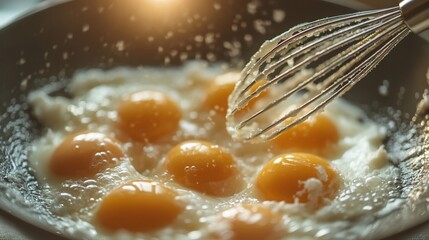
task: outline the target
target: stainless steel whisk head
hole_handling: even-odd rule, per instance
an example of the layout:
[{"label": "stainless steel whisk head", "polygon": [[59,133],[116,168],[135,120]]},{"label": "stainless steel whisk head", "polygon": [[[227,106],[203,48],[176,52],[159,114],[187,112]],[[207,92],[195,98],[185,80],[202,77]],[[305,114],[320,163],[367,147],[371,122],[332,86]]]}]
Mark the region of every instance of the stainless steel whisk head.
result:
[{"label": "stainless steel whisk head", "polygon": [[227,129],[235,139],[257,142],[273,139],[287,129],[305,120],[312,114],[320,110],[335,98],[343,94],[373,69],[409,32],[420,33],[429,28],[429,0],[406,0],[401,2],[399,6],[386,9],[361,12],[328,18],[296,26],[285,33],[263,44],[259,51],[253,56],[242,72],[241,77],[229,99],[229,107],[227,115]]}]

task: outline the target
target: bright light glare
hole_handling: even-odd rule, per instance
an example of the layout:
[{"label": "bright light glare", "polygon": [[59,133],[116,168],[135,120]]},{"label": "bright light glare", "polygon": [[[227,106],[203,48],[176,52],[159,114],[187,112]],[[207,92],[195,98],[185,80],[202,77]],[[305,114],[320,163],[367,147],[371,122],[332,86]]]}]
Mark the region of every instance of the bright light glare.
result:
[{"label": "bright light glare", "polygon": [[161,4],[165,4],[170,3],[176,1],[174,0],[150,0],[154,3]]},{"label": "bright light glare", "polygon": [[179,13],[181,12],[177,10],[184,6],[184,0],[179,1],[177,0],[140,0],[139,2],[142,9],[146,13],[150,13],[150,15],[160,17],[172,18]]}]

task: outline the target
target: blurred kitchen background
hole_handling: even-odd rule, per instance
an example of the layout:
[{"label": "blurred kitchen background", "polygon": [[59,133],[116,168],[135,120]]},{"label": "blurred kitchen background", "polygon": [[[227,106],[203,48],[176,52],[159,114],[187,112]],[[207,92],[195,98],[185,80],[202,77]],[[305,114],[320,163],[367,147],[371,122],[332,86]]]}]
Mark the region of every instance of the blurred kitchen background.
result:
[{"label": "blurred kitchen background", "polygon": [[[60,0],[0,0],[0,27],[4,26],[15,18],[19,15],[28,11],[32,8],[35,4],[43,2],[62,1]],[[333,2],[350,7],[356,9],[381,8],[386,7],[393,6],[399,2],[399,0],[327,0],[325,1]]]}]

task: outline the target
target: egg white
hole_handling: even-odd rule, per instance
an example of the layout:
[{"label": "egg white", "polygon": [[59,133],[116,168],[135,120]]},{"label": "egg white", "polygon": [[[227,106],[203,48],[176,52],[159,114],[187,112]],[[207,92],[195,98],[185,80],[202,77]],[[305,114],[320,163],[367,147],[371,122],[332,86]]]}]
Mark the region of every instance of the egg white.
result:
[{"label": "egg white", "polygon": [[[288,204],[280,202],[258,200],[252,184],[260,167],[274,157],[276,153],[269,143],[254,145],[232,141],[226,130],[217,123],[225,120],[213,111],[203,112],[200,105],[204,95],[204,86],[216,76],[229,70],[224,65],[209,66],[202,62],[189,62],[185,66],[176,68],[119,68],[106,71],[94,69],[77,72],[67,87],[73,98],[50,96],[48,88],[38,90],[29,95],[29,101],[37,118],[47,129],[47,133],[33,144],[29,161],[49,201],[53,213],[73,224],[57,225],[60,231],[70,233],[78,238],[117,239],[209,239],[212,231],[222,231],[222,223],[219,216],[220,212],[242,202],[260,202],[283,216],[277,227],[287,229],[286,239],[348,239],[361,238],[377,214],[388,206],[391,201],[397,197],[395,185],[399,175],[398,171],[388,160],[388,154],[382,144],[385,134],[383,127],[377,125],[369,119],[362,110],[343,100],[334,101],[324,112],[332,118],[340,133],[340,142],[331,150],[335,153],[330,161],[340,174],[343,182],[338,196],[325,206],[317,210],[310,210],[303,204]],[[96,131],[108,134],[121,134],[113,123],[117,120],[116,109],[121,98],[127,94],[145,89],[152,89],[165,92],[179,104],[183,112],[183,117],[178,131],[170,139],[158,144],[146,144],[139,146],[147,157],[136,161],[150,161],[140,163],[149,168],[137,171],[129,157],[124,157],[119,165],[96,175],[94,179],[57,181],[52,178],[46,167],[50,156],[54,150],[68,134],[84,130]],[[93,213],[104,196],[117,186],[132,179],[150,179],[161,182],[178,192],[178,200],[186,204],[186,208],[170,226],[160,230],[144,234],[134,234],[126,232],[107,234],[92,223]],[[162,164],[164,155],[171,147],[186,139],[205,139],[217,144],[231,152],[240,168],[244,183],[243,190],[233,196],[221,198],[211,197],[185,188],[171,181]],[[123,149],[129,149],[133,144],[131,140],[122,144]]]}]

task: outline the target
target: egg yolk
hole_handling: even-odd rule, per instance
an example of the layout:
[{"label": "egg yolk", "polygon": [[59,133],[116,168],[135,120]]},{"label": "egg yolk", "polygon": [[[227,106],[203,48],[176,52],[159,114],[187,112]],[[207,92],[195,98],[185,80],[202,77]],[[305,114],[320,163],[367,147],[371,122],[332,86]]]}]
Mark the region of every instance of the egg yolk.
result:
[{"label": "egg yolk", "polygon": [[109,137],[102,133],[92,132],[69,135],[54,151],[49,161],[48,167],[50,171],[54,176],[66,179],[76,179],[88,177],[91,177],[113,164],[120,158],[124,156],[124,154],[120,146],[115,139]]},{"label": "egg yolk", "polygon": [[228,235],[231,236],[227,239],[238,240],[249,240],[272,239],[280,237],[279,234],[279,230],[275,227],[281,219],[280,215],[265,207],[261,205],[248,203],[227,210],[222,212],[222,218],[226,220],[229,224],[229,231]]},{"label": "egg yolk", "polygon": [[134,140],[143,142],[147,141],[152,142],[171,134],[177,130],[181,117],[181,111],[177,104],[169,97],[165,93],[147,90],[134,93],[127,97],[121,102],[117,111],[119,119],[119,124],[121,129]]},{"label": "egg yolk", "polygon": [[[208,86],[206,95],[205,104],[209,109],[212,109],[220,113],[226,113],[228,106],[228,99],[230,94],[232,93],[237,82],[240,78],[240,72],[230,72],[225,74],[217,76]],[[250,100],[246,106],[241,110],[244,111],[253,106],[258,100],[266,95],[267,91],[262,91],[259,95]],[[265,81],[258,81],[255,85],[251,87],[249,91],[252,92],[256,91]]]},{"label": "egg yolk", "polygon": [[236,164],[231,154],[225,151],[217,145],[202,141],[187,141],[176,146],[169,151],[166,158],[166,168],[176,182],[184,186],[210,195],[219,196],[223,196],[231,194],[235,191],[234,186],[237,186],[237,180],[238,172]]},{"label": "egg yolk", "polygon": [[328,117],[323,114],[320,114],[316,116],[298,124],[280,134],[280,135],[273,140],[276,145],[282,148],[288,149],[308,152],[310,153],[321,154],[325,153],[327,147],[338,142],[339,138],[339,134],[337,129],[334,123]]},{"label": "egg yolk", "polygon": [[[262,197],[267,200],[282,201],[289,203],[293,203],[297,200],[301,203],[309,202],[310,199],[318,199],[313,202],[319,202],[324,198],[334,198],[339,188],[339,175],[330,165],[327,161],[314,155],[303,153],[288,153],[276,157],[267,163],[258,174],[256,180],[255,184]],[[316,181],[309,182],[311,179]]]},{"label": "egg yolk", "polygon": [[95,213],[95,221],[101,225],[105,229],[109,231],[124,230],[135,232],[149,232],[166,226],[172,223],[182,211],[182,206],[175,200],[176,194],[174,191],[156,182],[140,180],[136,180],[124,184],[106,195]]}]

